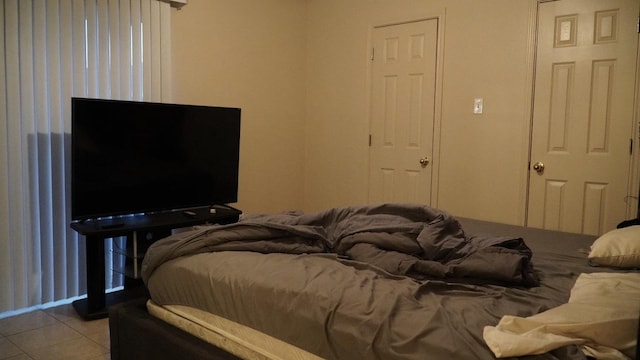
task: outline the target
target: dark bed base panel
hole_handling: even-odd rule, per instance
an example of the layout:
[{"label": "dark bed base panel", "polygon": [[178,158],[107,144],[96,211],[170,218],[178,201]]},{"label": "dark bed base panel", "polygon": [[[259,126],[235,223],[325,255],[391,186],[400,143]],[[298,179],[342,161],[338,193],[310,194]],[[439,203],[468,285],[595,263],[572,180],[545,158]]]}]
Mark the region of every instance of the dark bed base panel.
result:
[{"label": "dark bed base panel", "polygon": [[[178,359],[201,360],[242,360],[237,357],[154,317],[147,312],[146,305],[147,299],[142,298],[122,303],[109,308],[109,319],[111,360],[174,360]],[[589,360],[576,346],[572,345],[555,350],[551,352],[557,360],[576,359]],[[536,360],[538,356],[525,356],[517,359]]]},{"label": "dark bed base panel", "polygon": [[142,298],[112,306],[109,310],[109,321],[111,356],[111,360],[150,360],[179,359],[202,360],[235,360],[239,358],[154,317],[147,312],[146,305],[147,299]]}]

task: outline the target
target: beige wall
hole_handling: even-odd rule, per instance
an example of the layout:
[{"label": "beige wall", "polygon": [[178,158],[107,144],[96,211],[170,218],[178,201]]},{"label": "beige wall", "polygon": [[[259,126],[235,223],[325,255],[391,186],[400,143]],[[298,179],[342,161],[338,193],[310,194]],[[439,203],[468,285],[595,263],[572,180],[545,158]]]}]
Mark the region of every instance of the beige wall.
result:
[{"label": "beige wall", "polygon": [[239,198],[238,207],[248,213],[269,212],[302,207],[303,193],[304,137],[304,98],[305,91],[304,70],[306,38],[305,33],[306,0],[191,0],[180,10],[172,10],[172,36],[173,101],[192,104],[242,107]]},{"label": "beige wall", "polygon": [[[510,223],[522,223],[524,217],[531,85],[531,29],[535,13],[535,0],[444,0],[427,2],[418,0],[269,0],[253,1],[192,0],[181,10],[172,10],[174,100],[180,102],[243,107],[243,117],[239,207],[248,212],[275,211],[296,208],[312,211],[335,206],[367,203],[369,108],[369,44],[373,26],[437,16],[441,18],[441,82],[438,125],[440,156],[435,162],[438,188],[432,204],[457,215]],[[477,97],[485,98],[485,114],[472,115],[473,99]]]},{"label": "beige wall", "polygon": [[[533,66],[533,30],[535,23],[535,1],[466,1],[464,5],[447,11],[446,25],[441,145],[439,193],[438,202],[439,206],[461,216],[514,224],[524,224],[525,211]],[[484,98],[484,112],[481,116],[472,113],[473,98]]]},{"label": "beige wall", "polygon": [[[491,0],[428,1],[310,0],[309,5],[307,88],[307,165],[305,180],[305,206],[310,209],[319,209],[339,204],[365,203],[367,199],[368,146],[369,44],[371,30],[374,26],[437,16],[441,18],[442,41],[441,45],[442,77],[439,137],[440,155],[435,161],[438,186],[433,205],[458,215],[510,223],[522,223],[524,217],[531,85],[531,47],[529,31],[534,21],[535,1]],[[483,115],[472,115],[473,100],[477,97],[484,98],[485,110]]]}]

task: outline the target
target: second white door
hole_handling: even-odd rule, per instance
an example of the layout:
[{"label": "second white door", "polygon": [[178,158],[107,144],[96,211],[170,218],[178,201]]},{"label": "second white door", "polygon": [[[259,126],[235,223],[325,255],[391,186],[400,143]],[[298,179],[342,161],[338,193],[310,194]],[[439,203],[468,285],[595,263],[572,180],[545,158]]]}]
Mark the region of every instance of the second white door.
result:
[{"label": "second white door", "polygon": [[534,227],[597,235],[614,228],[620,221],[625,220],[627,191],[631,156],[630,149],[632,135],[635,79],[638,36],[636,28],[639,2],[635,0],[563,0],[540,4],[531,162],[528,225]]},{"label": "second white door", "polygon": [[435,109],[438,25],[438,19],[432,19],[375,28],[373,34],[373,45],[371,129],[370,150],[369,199],[370,203],[391,202],[409,202],[430,205],[431,197],[433,141]]}]

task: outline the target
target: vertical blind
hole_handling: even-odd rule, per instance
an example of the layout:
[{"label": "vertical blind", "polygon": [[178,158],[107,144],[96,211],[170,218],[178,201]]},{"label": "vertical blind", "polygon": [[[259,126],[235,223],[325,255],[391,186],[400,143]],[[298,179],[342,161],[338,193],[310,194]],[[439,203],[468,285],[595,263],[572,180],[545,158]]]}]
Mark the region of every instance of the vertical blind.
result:
[{"label": "vertical blind", "polygon": [[[84,97],[131,100],[170,101],[170,9],[168,3],[155,0],[3,0],[0,6],[0,48],[2,52],[0,59],[0,313],[44,304],[86,294],[85,248],[84,239],[70,229],[70,161],[71,97]],[[108,267],[121,259],[111,253],[112,240],[107,240],[106,262]],[[122,283],[121,277],[109,275],[106,287],[116,287]]]}]

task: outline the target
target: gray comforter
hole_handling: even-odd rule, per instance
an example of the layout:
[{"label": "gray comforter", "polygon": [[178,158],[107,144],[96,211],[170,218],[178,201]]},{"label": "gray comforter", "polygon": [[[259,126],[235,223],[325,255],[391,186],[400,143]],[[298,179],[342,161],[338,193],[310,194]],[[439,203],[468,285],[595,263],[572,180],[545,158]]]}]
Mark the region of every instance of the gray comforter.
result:
[{"label": "gray comforter", "polygon": [[312,214],[305,214],[296,212],[270,215],[257,215],[248,217],[237,223],[224,226],[208,227],[174,235],[153,244],[142,263],[142,276],[145,283],[156,268],[165,262],[179,257],[201,253],[232,250],[265,253],[307,254],[312,253],[334,253],[343,258],[371,264],[392,274],[408,276],[417,280],[434,279],[461,280],[465,282],[507,284],[527,286],[536,286],[538,282],[531,264],[531,251],[521,238],[490,236],[467,236],[457,220],[445,212],[424,206],[408,204],[385,204],[374,206],[336,208]]},{"label": "gray comforter", "polygon": [[[295,213],[251,216],[234,225],[207,227],[174,235],[155,243],[147,252],[143,265],[143,276],[153,301],[161,305],[177,304],[201,309],[256,329],[327,359],[408,360],[439,359],[496,359],[482,338],[483,327],[496,325],[503,315],[530,316],[566,302],[578,273],[591,271],[585,254],[577,250],[586,248],[594,241],[593,237],[453,218],[444,212],[421,206],[389,204],[377,206],[342,208],[311,214]],[[526,359],[585,359],[575,345]],[[535,278],[530,261],[535,263]],[[528,287],[538,281],[540,285]]]}]

